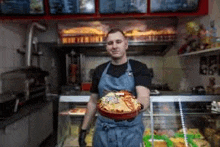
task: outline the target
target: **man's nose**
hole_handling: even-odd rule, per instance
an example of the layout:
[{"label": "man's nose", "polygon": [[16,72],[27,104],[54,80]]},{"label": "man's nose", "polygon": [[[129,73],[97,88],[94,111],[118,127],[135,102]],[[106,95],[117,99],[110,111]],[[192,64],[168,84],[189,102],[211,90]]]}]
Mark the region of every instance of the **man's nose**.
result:
[{"label": "man's nose", "polygon": [[116,48],[117,47],[117,43],[115,42],[114,43],[113,41],[112,48]]}]

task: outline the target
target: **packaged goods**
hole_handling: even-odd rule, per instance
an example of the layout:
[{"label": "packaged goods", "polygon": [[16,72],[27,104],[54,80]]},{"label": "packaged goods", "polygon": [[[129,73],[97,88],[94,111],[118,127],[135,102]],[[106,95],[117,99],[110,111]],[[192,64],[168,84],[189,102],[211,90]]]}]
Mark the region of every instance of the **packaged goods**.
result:
[{"label": "packaged goods", "polygon": [[[173,144],[172,140],[171,142],[170,139],[166,136],[162,135],[162,136],[157,135],[153,135],[154,139],[154,147],[174,147]],[[152,137],[151,135],[147,135],[143,137],[143,142],[144,140],[145,147],[151,147],[152,145]]]},{"label": "packaged goods", "polygon": [[[193,139],[193,141],[197,146],[198,147],[211,147],[211,146],[208,141],[201,139]],[[219,147],[219,146],[218,145],[218,147]]]},{"label": "packaged goods", "polygon": [[[186,145],[184,138],[178,137],[173,137],[169,139],[173,142],[174,147],[185,147]],[[187,142],[188,146],[196,147],[195,143],[190,139],[188,139]]]},{"label": "packaged goods", "polygon": [[[190,129],[186,129],[187,137],[195,138],[204,139],[204,136],[200,133],[199,129],[195,128],[188,128]],[[178,131],[177,132],[175,135],[179,137],[183,137],[184,136],[183,131],[183,129],[181,129]]]},{"label": "packaged goods", "polygon": [[205,128],[204,132],[205,138],[206,136],[207,141],[212,142],[213,137],[216,132],[217,131],[211,128]]}]

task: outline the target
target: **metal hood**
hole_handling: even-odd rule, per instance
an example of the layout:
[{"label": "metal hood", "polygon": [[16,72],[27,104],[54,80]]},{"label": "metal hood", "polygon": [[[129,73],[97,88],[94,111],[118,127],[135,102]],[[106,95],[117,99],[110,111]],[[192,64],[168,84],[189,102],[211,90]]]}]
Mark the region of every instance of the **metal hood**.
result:
[{"label": "metal hood", "polygon": [[[130,42],[129,44],[129,48],[127,51],[127,55],[136,56],[142,55],[153,56],[164,56],[169,50],[172,46],[173,46],[174,42],[157,42],[153,43],[139,42],[133,43],[135,42]],[[105,44],[104,43],[101,43],[97,44],[83,44],[65,45],[57,45],[56,48],[63,51],[64,52],[69,53],[73,50],[77,53],[81,53],[85,55],[92,56],[108,56],[108,54],[105,48]]]},{"label": "metal hood", "polygon": [[[158,36],[158,34],[153,34],[160,32],[166,32],[166,30],[171,30],[176,31],[177,24],[178,20],[176,17],[167,17],[161,18],[157,18],[121,19],[94,21],[65,22],[60,22],[58,25],[58,30],[60,34],[61,39],[59,44],[58,44],[57,48],[61,49],[69,54],[73,49],[77,53],[82,53],[86,55],[97,56],[103,56],[107,55],[105,47],[104,36],[100,42],[78,42],[78,39],[87,40],[87,38],[91,36],[94,37],[94,35],[103,37],[111,28],[118,28],[124,31],[129,41],[129,46],[128,55],[147,55],[162,56],[166,54],[168,50],[172,47],[176,39],[176,35],[170,40],[162,40],[163,36],[161,36],[156,40],[147,40],[143,39],[148,32],[150,32],[150,37]],[[70,39],[77,40],[73,43],[67,43],[61,42],[65,39],[72,40]],[[69,32],[66,35],[65,32]],[[165,34],[165,38],[168,34]]]}]

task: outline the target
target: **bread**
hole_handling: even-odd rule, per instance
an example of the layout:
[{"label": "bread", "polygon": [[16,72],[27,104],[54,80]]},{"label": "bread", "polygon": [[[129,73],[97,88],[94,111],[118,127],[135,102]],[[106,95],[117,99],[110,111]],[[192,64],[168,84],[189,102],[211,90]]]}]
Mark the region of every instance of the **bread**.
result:
[{"label": "bread", "polygon": [[[163,140],[154,139],[154,147],[167,147],[167,143]],[[152,140],[151,139],[148,141],[152,143]]]},{"label": "bread", "polygon": [[75,109],[71,109],[69,112],[69,113],[78,114],[85,114],[87,110],[86,108],[73,108]]},{"label": "bread", "polygon": [[154,147],[167,147],[167,143],[164,141],[154,141]]},{"label": "bread", "polygon": [[185,147],[185,142],[184,138],[170,138],[170,140],[174,143],[175,147]]}]

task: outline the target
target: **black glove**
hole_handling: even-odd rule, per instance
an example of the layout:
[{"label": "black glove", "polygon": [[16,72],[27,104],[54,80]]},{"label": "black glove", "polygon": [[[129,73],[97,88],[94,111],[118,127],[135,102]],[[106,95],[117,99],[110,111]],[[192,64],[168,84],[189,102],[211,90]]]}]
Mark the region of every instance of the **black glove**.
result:
[{"label": "black glove", "polygon": [[86,130],[81,129],[79,135],[79,140],[78,138],[79,146],[82,147],[86,147],[86,141],[85,143],[86,134]]}]

